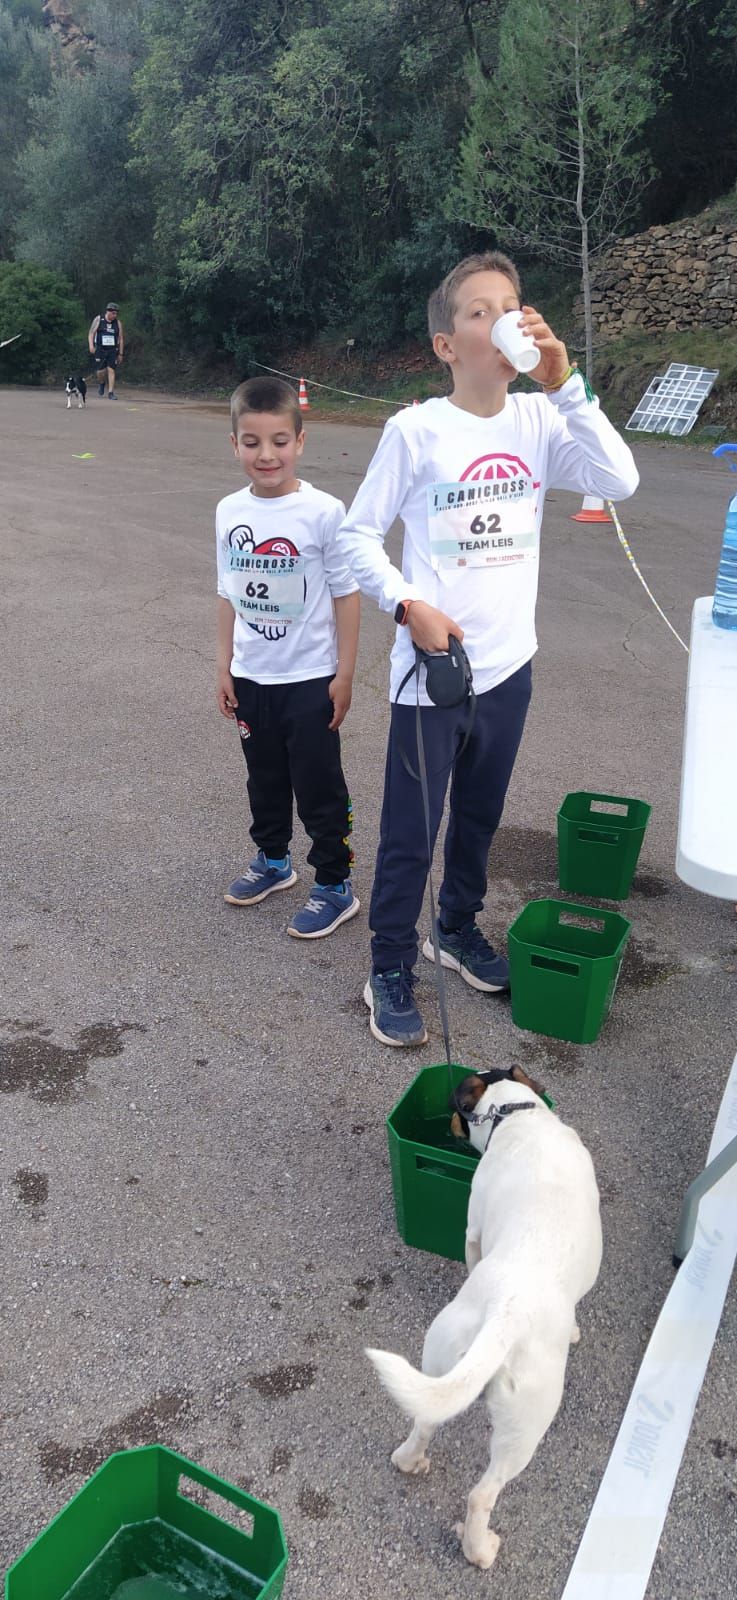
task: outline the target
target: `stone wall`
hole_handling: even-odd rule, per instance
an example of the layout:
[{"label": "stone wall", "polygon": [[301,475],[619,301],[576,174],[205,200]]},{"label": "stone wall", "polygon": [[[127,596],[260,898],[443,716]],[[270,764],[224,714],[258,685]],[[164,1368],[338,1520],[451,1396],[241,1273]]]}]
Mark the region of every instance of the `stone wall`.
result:
[{"label": "stone wall", "polygon": [[[69,56],[76,62],[83,54],[94,53],[95,45],[93,37],[85,32],[75,20],[67,0],[45,0],[42,9],[45,22]],[[101,108],[101,115],[104,115],[104,108]]]},{"label": "stone wall", "polygon": [[622,240],[598,262],[592,274],[592,307],[596,339],[606,341],[637,329],[683,330],[687,328],[737,326],[737,224],[718,219],[718,213],[710,212],[669,226],[655,226],[638,235]]}]

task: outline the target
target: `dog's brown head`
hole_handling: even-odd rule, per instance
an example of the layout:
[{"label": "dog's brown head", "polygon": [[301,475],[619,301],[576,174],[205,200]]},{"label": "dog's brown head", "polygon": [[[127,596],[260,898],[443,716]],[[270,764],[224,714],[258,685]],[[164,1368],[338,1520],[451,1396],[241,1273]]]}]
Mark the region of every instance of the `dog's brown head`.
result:
[{"label": "dog's brown head", "polygon": [[545,1092],[542,1085],[527,1075],[521,1067],[513,1065],[507,1069],[491,1069],[484,1072],[471,1074],[462,1080],[451,1096],[449,1102],[449,1109],[452,1113],[451,1120],[451,1131],[455,1137],[469,1138],[469,1120],[474,1114],[478,1103],[490,1085],[506,1080],[510,1080],[523,1085],[542,1097]]}]

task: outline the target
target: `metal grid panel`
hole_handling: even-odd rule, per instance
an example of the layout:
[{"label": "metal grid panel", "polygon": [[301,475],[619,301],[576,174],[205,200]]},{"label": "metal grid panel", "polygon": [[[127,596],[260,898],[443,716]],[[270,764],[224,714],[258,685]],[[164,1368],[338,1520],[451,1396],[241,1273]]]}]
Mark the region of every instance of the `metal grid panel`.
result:
[{"label": "metal grid panel", "polygon": [[701,406],[716,381],[719,369],[711,370],[672,362],[664,375],[653,378],[626,426],[629,430],[676,435],[685,435],[692,429]]}]

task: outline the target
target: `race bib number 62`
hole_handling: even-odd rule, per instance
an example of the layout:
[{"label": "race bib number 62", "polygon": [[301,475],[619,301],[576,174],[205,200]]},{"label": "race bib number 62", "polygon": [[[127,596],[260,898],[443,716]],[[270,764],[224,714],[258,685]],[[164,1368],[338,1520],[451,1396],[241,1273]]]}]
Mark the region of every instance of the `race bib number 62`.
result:
[{"label": "race bib number 62", "polygon": [[246,621],[262,624],[273,623],[288,624],[298,619],[304,612],[304,558],[299,555],[265,554],[248,551],[230,550],[229,555],[229,569],[224,583],[233,606]]},{"label": "race bib number 62", "polygon": [[530,478],[520,475],[501,482],[490,480],[431,485],[428,489],[428,519],[431,561],[435,568],[493,567],[498,568],[536,559],[538,547],[533,483]]}]

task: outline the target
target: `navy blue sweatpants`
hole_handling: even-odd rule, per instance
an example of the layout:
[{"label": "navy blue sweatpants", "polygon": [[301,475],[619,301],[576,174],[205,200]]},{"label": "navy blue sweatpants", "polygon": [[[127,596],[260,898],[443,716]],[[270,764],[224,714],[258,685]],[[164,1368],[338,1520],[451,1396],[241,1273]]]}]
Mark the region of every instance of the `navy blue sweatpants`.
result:
[{"label": "navy blue sweatpants", "polygon": [[[445,844],[445,871],[439,895],[440,917],[446,928],[457,928],[471,920],[482,907],[487,884],[487,858],[492,839],[499,823],[531,696],[531,665],[529,661],[502,684],[478,696],[471,738],[459,757],[469,718],[468,706],[447,709],[431,706],[420,708],[428,778],[431,836],[434,845],[442,817],[447,785],[451,779],[450,812]],[[378,972],[416,964],[418,944],[417,928],[429,867],[420,783],[409,774],[400,756],[400,745],[417,772],[416,711],[413,705],[392,704],[379,844],[370,911],[373,967]]]}]

